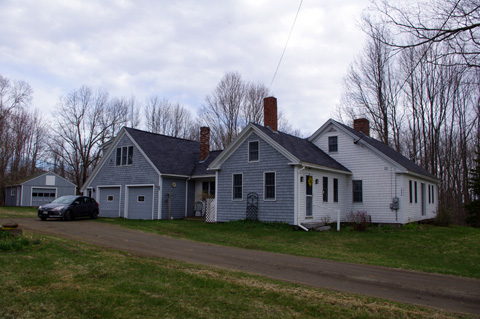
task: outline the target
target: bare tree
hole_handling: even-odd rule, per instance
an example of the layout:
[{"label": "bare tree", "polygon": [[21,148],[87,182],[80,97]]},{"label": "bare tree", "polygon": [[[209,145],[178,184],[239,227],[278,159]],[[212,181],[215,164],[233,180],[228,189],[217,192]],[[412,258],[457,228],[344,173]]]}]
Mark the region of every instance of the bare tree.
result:
[{"label": "bare tree", "polygon": [[[401,49],[441,44],[444,48],[442,55],[452,55],[460,59],[448,60],[452,64],[460,63],[472,67],[480,68],[480,0],[444,0],[418,1],[414,3],[407,1],[384,0],[380,2],[375,2],[372,14],[363,16],[367,26],[367,32],[372,36],[395,48]],[[389,26],[395,33],[396,37],[392,39],[385,39],[377,36],[382,34],[377,32],[379,27]],[[438,63],[437,59],[429,62]]]},{"label": "bare tree", "polygon": [[363,52],[359,57],[351,66],[345,78],[344,87],[344,96],[342,100],[342,112],[347,116],[356,118],[362,116],[367,117],[372,124],[372,128],[376,133],[380,140],[386,144],[391,145],[398,150],[400,149],[400,124],[401,116],[399,116],[397,108],[397,102],[399,86],[398,82],[394,75],[395,73],[393,61],[390,48],[373,36],[369,41]]},{"label": "bare tree", "polygon": [[91,170],[96,164],[100,156],[98,146],[103,142],[112,138],[116,133],[113,128],[121,128],[125,123],[125,114],[129,114],[124,110],[126,109],[119,107],[123,104],[110,103],[107,92],[98,89],[94,90],[86,85],[73,91],[60,99],[56,112],[55,119],[54,137],[55,143],[51,150],[54,157],[63,161],[66,168],[67,173],[80,189],[86,180]]},{"label": "bare tree", "polygon": [[151,132],[181,138],[188,138],[192,137],[192,127],[198,127],[192,119],[192,115],[188,109],[180,104],[171,102],[166,99],[161,99],[154,94],[147,102],[145,106],[144,113],[146,121],[147,130]]}]

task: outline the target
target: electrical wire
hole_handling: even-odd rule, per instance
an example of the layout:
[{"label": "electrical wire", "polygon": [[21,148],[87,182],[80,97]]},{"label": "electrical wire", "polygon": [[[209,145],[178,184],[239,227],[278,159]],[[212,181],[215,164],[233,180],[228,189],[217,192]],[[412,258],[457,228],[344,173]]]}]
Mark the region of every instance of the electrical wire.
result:
[{"label": "electrical wire", "polygon": [[299,13],[303,2],[303,0],[301,0],[295,18],[287,40],[276,69],[271,82],[270,85],[269,89],[270,89],[274,81],[278,71],[284,55],[288,44],[292,33],[297,19]]}]

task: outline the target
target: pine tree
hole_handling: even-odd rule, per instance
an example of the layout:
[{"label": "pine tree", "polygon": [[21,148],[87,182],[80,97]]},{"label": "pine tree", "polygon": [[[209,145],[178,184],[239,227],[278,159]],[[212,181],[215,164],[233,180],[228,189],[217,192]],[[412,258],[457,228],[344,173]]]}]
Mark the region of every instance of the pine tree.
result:
[{"label": "pine tree", "polygon": [[480,227],[480,146],[479,149],[476,153],[475,168],[470,170],[471,176],[469,181],[469,185],[473,195],[473,200],[469,204],[465,205],[467,212],[467,216],[465,220],[468,224],[474,227]]}]

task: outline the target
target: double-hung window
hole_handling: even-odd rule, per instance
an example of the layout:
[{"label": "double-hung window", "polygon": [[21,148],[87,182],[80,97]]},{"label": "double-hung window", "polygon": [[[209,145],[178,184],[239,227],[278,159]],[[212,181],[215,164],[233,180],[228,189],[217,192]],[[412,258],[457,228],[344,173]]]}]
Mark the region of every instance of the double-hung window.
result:
[{"label": "double-hung window", "polygon": [[352,181],[353,189],[353,202],[363,202],[363,185],[362,180],[354,180]]},{"label": "double-hung window", "polygon": [[264,199],[267,200],[275,200],[276,196],[276,177],[275,172],[266,172],[264,178]]},{"label": "double-hung window", "polygon": [[243,197],[243,175],[241,174],[233,174],[233,181],[232,196],[234,200],[241,200]]},{"label": "double-hung window", "polygon": [[253,142],[249,142],[249,162],[259,161],[259,142],[257,141],[251,141]]},{"label": "double-hung window", "polygon": [[338,150],[338,137],[336,136],[332,136],[328,137],[328,146],[329,152],[337,152]]},{"label": "double-hung window", "polygon": [[127,146],[123,147],[118,147],[116,150],[116,166],[120,166],[131,165],[133,164],[133,146]]}]

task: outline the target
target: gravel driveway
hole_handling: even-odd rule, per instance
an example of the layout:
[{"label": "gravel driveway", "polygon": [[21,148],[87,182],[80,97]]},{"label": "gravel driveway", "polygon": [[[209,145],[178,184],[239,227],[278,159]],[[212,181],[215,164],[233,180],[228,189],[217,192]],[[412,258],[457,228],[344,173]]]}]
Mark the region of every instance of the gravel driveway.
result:
[{"label": "gravel driveway", "polygon": [[270,278],[317,287],[378,297],[400,302],[475,314],[480,317],[480,280],[379,267],[330,261],[313,258],[301,257],[207,244],[132,230],[113,225],[87,220],[78,220],[73,222],[53,221],[43,222],[37,219],[0,219],[0,224],[13,220],[26,230],[38,233],[53,235],[120,250],[143,256],[168,258],[193,263],[207,265],[262,275]]}]

